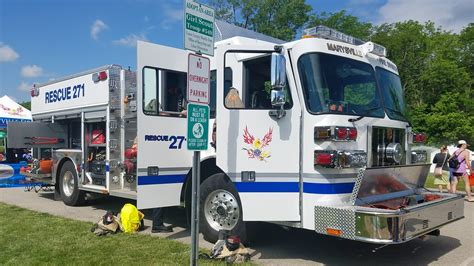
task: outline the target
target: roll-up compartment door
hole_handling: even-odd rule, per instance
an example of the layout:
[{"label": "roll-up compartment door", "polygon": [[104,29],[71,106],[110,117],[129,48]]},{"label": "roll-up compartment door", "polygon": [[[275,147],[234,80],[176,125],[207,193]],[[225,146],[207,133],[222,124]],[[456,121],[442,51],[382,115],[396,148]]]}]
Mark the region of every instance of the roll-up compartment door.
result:
[{"label": "roll-up compartment door", "polygon": [[41,148],[64,148],[68,147],[67,129],[67,125],[63,125],[55,123],[33,122],[29,123],[9,122],[7,129],[7,134],[8,148],[26,148],[30,147]]}]

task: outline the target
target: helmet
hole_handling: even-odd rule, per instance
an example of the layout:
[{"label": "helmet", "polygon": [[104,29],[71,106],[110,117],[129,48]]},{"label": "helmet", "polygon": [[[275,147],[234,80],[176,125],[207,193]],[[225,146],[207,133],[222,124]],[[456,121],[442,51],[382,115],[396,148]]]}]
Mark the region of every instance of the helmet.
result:
[{"label": "helmet", "polygon": [[231,235],[233,236],[228,236],[226,240],[226,246],[229,251],[233,251],[239,248],[240,246],[240,238],[239,236]]}]

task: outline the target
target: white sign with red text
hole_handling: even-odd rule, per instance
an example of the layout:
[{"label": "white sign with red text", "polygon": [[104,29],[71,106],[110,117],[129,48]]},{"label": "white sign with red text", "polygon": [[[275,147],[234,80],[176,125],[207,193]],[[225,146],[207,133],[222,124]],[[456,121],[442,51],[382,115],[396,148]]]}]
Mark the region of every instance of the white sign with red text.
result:
[{"label": "white sign with red text", "polygon": [[188,90],[188,102],[191,102],[205,104],[209,104],[210,100],[210,62],[209,58],[208,58],[194,54],[189,54],[188,59],[188,82],[187,86]]}]

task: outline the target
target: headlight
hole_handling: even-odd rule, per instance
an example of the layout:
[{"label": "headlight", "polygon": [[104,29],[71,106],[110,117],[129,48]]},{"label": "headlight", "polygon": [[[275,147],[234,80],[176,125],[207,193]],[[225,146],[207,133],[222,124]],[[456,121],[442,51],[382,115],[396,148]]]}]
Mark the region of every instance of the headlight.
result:
[{"label": "headlight", "polygon": [[426,163],[427,159],[427,152],[422,150],[418,150],[416,151],[412,151],[411,154],[411,162],[412,164],[421,163]]},{"label": "headlight", "polygon": [[339,158],[338,162],[340,167],[362,167],[367,165],[367,155],[368,154],[363,151],[341,151],[343,152],[338,152]]},{"label": "headlight", "polygon": [[403,152],[402,147],[400,143],[391,143],[387,145],[385,153],[386,154],[386,158],[390,161],[388,162],[393,162],[399,164],[402,158],[403,154]]}]

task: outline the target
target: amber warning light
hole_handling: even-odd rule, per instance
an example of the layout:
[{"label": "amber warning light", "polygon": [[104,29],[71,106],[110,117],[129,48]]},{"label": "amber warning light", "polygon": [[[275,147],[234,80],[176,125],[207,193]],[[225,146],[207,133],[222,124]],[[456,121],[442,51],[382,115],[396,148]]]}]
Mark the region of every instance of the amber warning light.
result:
[{"label": "amber warning light", "polygon": [[337,236],[341,236],[342,234],[342,230],[331,228],[327,228],[326,231],[328,235]]}]

